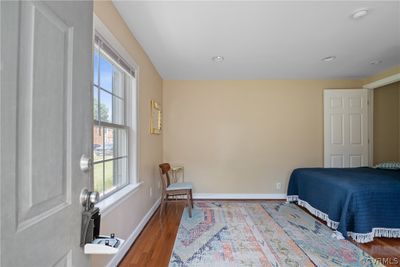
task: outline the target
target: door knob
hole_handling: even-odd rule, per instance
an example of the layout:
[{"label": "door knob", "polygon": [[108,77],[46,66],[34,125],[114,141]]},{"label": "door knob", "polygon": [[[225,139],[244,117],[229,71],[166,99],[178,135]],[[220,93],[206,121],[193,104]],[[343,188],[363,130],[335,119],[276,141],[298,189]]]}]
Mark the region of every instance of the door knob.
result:
[{"label": "door knob", "polygon": [[81,156],[80,163],[80,167],[83,172],[89,171],[92,167],[93,166],[93,162],[91,158],[84,154]]},{"label": "door knob", "polygon": [[83,189],[82,190],[80,196],[80,202],[85,209],[88,210],[92,208],[97,202],[99,198],[99,193],[95,191],[89,191],[89,190],[85,188]]}]

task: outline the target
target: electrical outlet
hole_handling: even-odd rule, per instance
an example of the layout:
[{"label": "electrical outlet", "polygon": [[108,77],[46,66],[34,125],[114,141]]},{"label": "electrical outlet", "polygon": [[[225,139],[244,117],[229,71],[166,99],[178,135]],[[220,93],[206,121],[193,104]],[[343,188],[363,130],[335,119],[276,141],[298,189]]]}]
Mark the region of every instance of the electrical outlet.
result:
[{"label": "electrical outlet", "polygon": [[150,197],[152,197],[153,193],[153,189],[154,188],[150,187]]},{"label": "electrical outlet", "polygon": [[281,189],[281,183],[279,182],[277,183],[276,184],[276,188],[277,190]]}]

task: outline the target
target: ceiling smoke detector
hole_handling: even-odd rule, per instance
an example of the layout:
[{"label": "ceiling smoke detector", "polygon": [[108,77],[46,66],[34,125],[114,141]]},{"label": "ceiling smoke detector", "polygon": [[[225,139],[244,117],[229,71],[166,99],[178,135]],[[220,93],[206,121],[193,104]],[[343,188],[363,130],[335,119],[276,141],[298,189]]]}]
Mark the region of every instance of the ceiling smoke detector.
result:
[{"label": "ceiling smoke detector", "polygon": [[222,56],[215,56],[211,58],[213,61],[218,63],[224,61],[224,57]]},{"label": "ceiling smoke detector", "polygon": [[320,59],[325,62],[329,62],[335,60],[336,58],[336,56],[330,56]]}]

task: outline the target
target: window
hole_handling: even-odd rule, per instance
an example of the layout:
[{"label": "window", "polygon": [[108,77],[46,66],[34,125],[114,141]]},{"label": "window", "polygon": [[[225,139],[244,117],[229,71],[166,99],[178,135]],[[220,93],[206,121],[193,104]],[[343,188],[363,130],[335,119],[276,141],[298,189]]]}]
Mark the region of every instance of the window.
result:
[{"label": "window", "polygon": [[134,130],[136,115],[131,113],[135,112],[134,105],[136,82],[134,69],[120,57],[100,35],[96,32],[95,40],[93,64],[94,68],[93,87],[93,117],[94,121],[93,132],[93,184],[94,190],[99,192],[101,200],[122,188],[131,182],[132,178],[132,160],[135,149],[132,149],[132,144],[135,144]]}]

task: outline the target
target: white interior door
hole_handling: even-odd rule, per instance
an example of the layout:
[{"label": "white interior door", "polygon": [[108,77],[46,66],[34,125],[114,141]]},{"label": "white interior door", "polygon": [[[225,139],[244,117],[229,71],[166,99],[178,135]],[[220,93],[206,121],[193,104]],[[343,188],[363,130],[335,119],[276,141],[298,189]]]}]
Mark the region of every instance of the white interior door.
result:
[{"label": "white interior door", "polygon": [[338,168],[353,167],[368,166],[368,156],[369,152],[368,141],[368,89],[348,89],[344,90],[324,90],[324,167]]},{"label": "white interior door", "polygon": [[27,266],[31,267],[60,266],[88,266],[91,262],[79,246],[80,238],[81,210],[79,195],[82,187],[89,187],[89,174],[81,171],[79,165],[81,154],[91,154],[91,115],[90,100],[92,69],[92,22],[93,6],[91,1],[1,1],[1,92],[0,96],[1,116],[1,162],[0,168],[1,174],[1,266]]}]

